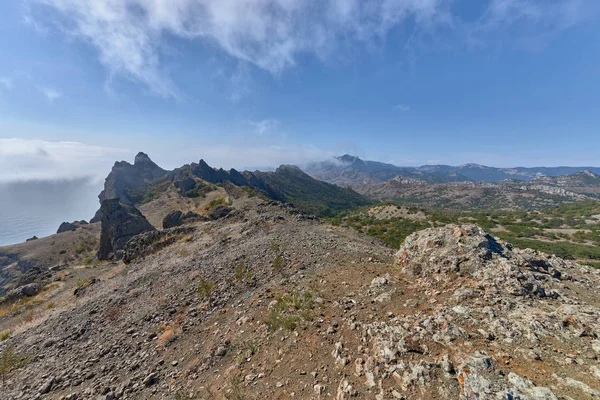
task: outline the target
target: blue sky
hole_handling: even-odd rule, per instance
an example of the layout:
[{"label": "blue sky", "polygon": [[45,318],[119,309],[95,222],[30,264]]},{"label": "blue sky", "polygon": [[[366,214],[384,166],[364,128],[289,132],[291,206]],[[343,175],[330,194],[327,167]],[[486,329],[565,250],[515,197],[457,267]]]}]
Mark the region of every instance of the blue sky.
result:
[{"label": "blue sky", "polygon": [[175,0],[9,0],[0,3],[0,169],[5,171],[0,179],[47,177],[78,174],[104,174],[115,159],[130,159],[141,149],[168,168],[203,158],[215,166],[243,168],[305,162],[347,152],[367,158],[403,165],[480,163],[494,166],[575,165],[600,165],[600,111],[600,2],[593,0]]}]

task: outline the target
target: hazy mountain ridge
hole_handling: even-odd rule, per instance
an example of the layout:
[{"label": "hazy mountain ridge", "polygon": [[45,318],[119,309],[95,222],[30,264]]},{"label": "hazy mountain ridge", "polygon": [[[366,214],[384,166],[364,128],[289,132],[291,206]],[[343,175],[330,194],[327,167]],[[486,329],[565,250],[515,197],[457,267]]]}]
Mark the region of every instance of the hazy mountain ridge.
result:
[{"label": "hazy mountain ridge", "polygon": [[560,176],[572,174],[587,170],[595,174],[600,174],[600,167],[570,167],[566,166],[552,167],[524,167],[504,168],[492,167],[471,163],[457,166],[443,165],[425,165],[417,167],[400,167],[392,164],[373,161],[367,161],[347,154],[330,160],[308,164],[304,168],[308,174],[318,179],[344,186],[351,186],[358,184],[384,182],[398,176],[409,178],[418,179],[431,184],[437,183],[460,182],[498,182],[509,179],[526,180],[531,180],[541,176]]}]

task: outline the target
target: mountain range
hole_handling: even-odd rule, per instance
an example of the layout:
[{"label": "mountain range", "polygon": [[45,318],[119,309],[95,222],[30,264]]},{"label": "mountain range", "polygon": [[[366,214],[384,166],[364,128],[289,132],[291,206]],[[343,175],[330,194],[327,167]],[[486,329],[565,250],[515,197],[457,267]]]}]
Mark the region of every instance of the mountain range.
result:
[{"label": "mountain range", "polygon": [[310,163],[304,167],[305,172],[318,179],[343,186],[350,186],[358,184],[384,182],[399,176],[416,179],[430,184],[456,182],[499,182],[505,180],[529,180],[542,176],[560,176],[572,174],[586,170],[600,175],[600,167],[570,167],[566,166],[552,167],[527,167],[499,168],[470,163],[457,166],[441,165],[425,165],[417,167],[402,167],[387,163],[365,160],[346,154],[326,161]]}]

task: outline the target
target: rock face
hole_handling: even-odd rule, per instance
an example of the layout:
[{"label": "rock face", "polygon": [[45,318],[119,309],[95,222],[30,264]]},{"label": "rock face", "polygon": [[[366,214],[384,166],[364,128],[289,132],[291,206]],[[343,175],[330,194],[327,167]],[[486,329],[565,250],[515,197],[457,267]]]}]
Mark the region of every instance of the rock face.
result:
[{"label": "rock face", "polygon": [[120,203],[118,199],[109,199],[103,201],[101,205],[102,222],[100,245],[97,256],[100,260],[118,259],[122,258],[122,250],[127,242],[133,237],[141,233],[156,230],[146,219],[139,210],[132,206]]},{"label": "rock face", "polygon": [[78,228],[77,227],[75,224],[67,222],[62,222],[57,231],[57,234],[69,231],[74,231]]}]

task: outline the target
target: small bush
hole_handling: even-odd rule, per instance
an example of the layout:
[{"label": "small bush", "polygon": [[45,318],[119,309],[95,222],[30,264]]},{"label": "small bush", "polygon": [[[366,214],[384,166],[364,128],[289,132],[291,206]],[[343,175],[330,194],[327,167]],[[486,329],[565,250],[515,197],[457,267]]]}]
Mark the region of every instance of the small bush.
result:
[{"label": "small bush", "polygon": [[285,330],[295,330],[302,321],[308,321],[312,320],[312,310],[314,306],[312,293],[306,291],[301,294],[297,292],[287,295],[280,296],[277,300],[276,305],[272,308],[266,321],[268,327],[272,330],[277,330],[281,328]]},{"label": "small bush", "polygon": [[2,382],[4,386],[6,375],[15,370],[25,365],[28,361],[28,357],[24,355],[17,353],[12,345],[10,345],[3,351],[0,357],[0,374],[2,377]]},{"label": "small bush", "polygon": [[117,305],[115,305],[106,309],[104,315],[106,319],[112,322],[115,322],[119,320],[123,312],[122,307]]},{"label": "small bush", "polygon": [[87,247],[85,243],[83,242],[79,242],[75,248],[74,250],[76,254],[80,255],[80,254],[84,253],[87,249]]},{"label": "small bush", "polygon": [[45,308],[48,309],[52,309],[56,307],[56,303],[54,302],[50,302],[46,304]]},{"label": "small bush", "polygon": [[205,206],[205,210],[209,211],[210,210],[211,210],[218,205],[227,205],[225,198],[219,198],[212,200]]},{"label": "small bush", "polygon": [[246,267],[243,263],[240,263],[236,268],[235,272],[235,276],[238,281],[251,281],[254,276],[254,275],[250,269]]},{"label": "small bush", "polygon": [[186,249],[183,248],[179,250],[178,249],[177,253],[179,256],[184,257],[188,255],[189,255],[189,251]]},{"label": "small bush", "polygon": [[197,293],[203,298],[209,297],[211,294],[216,285],[214,282],[207,280],[203,278],[200,278],[200,284]]},{"label": "small bush", "polygon": [[11,332],[9,330],[5,330],[7,331],[0,332],[0,342],[7,340],[10,336]]},{"label": "small bush", "polygon": [[274,270],[275,270],[278,272],[280,272],[282,270],[283,266],[283,262],[284,262],[283,258],[279,255],[277,255],[273,261],[272,265]]},{"label": "small bush", "polygon": [[231,390],[229,398],[231,400],[245,400],[246,396],[244,392],[243,383],[243,378],[239,375],[235,374],[230,379]]}]

